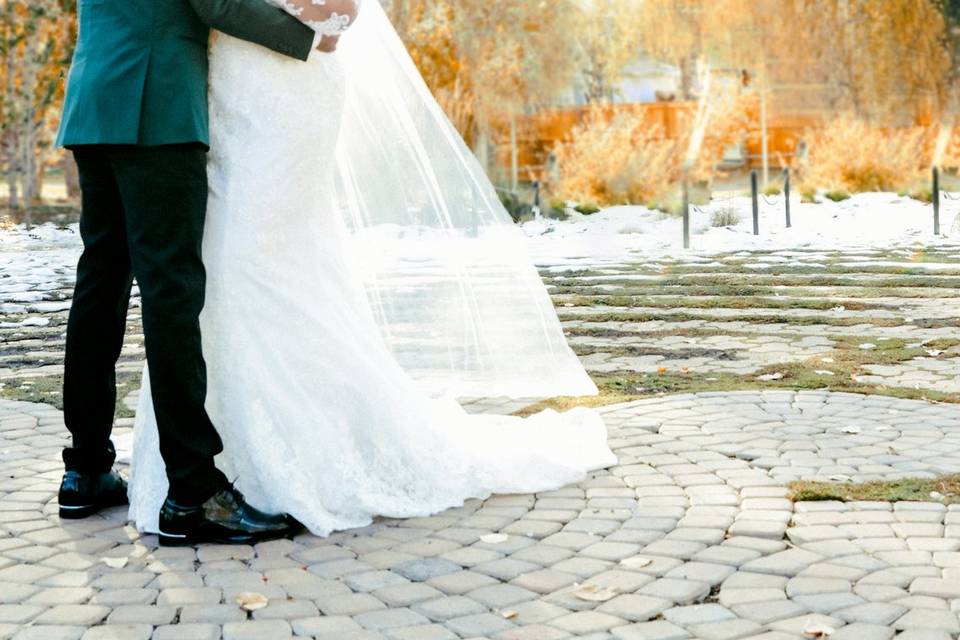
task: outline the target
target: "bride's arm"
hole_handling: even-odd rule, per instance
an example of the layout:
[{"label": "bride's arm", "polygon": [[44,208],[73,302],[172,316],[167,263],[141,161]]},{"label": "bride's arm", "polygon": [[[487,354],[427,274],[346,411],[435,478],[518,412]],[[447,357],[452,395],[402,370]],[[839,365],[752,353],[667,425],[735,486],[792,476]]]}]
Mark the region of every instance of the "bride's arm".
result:
[{"label": "bride's arm", "polygon": [[286,11],[311,28],[323,37],[319,49],[326,51],[331,51],[336,48],[336,43],[339,38],[350,26],[356,19],[359,9],[360,0],[271,0]]}]

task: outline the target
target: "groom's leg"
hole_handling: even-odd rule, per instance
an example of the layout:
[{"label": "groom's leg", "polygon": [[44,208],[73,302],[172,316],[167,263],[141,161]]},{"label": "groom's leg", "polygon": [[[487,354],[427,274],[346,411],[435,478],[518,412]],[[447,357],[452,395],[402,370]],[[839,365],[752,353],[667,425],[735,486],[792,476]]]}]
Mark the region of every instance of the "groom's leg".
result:
[{"label": "groom's leg", "polygon": [[109,471],[116,457],[110,439],[116,403],[115,366],[122,348],[132,279],[121,198],[107,153],[101,146],[77,147],[74,154],[78,164],[82,197],[82,211],[80,230],[85,247],[78,265],[75,289],[67,329],[64,382],[64,406],[65,422],[72,435],[72,446],[63,451],[66,470],[96,475]]},{"label": "groom's leg", "polygon": [[226,479],[214,464],[214,456],[222,451],[222,443],[204,408],[207,387],[206,368],[202,354],[199,316],[204,304],[206,273],[200,256],[207,201],[206,148],[200,145],[172,145],[160,147],[122,147],[112,155],[124,204],[131,257],[141,295],[146,351],[161,449],[170,482],[170,497],[180,502],[199,504],[227,485]]}]

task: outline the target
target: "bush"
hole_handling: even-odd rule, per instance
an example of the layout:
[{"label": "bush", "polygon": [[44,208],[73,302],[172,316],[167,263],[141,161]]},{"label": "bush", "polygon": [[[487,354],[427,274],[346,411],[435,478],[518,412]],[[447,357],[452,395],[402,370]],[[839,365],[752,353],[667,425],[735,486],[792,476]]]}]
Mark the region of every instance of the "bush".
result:
[{"label": "bush", "polygon": [[581,204],[574,207],[574,210],[578,212],[583,215],[591,215],[596,213],[600,211],[600,207],[590,204]]},{"label": "bush", "polygon": [[930,130],[920,127],[898,128],[884,128],[873,126],[851,116],[843,116],[832,121],[826,128],[811,137],[805,181],[818,187],[827,189],[835,194],[875,191],[896,191],[915,182],[929,162]]},{"label": "bush", "polygon": [[800,189],[801,199],[801,203],[812,204],[817,204],[817,196],[818,194],[817,189],[808,185],[802,185]]},{"label": "bush", "polygon": [[559,145],[555,151],[558,163],[558,175],[551,190],[575,201],[608,204],[651,201],[662,195],[678,177],[676,157],[678,153],[677,142],[664,139],[660,128],[647,126],[641,118],[624,113],[615,116],[610,121],[602,111],[596,110],[589,115],[584,123],[574,129],[569,140]]},{"label": "bush", "polygon": [[737,209],[731,206],[727,206],[713,211],[711,218],[711,226],[719,228],[735,226],[742,221],[742,217]]},{"label": "bush", "polygon": [[933,192],[931,186],[920,186],[907,190],[904,195],[911,198],[930,205],[933,201]]},{"label": "bush", "polygon": [[[574,201],[592,203],[602,206],[626,203],[656,205],[676,199],[675,192],[682,179],[683,164],[692,134],[693,112],[677,112],[682,124],[680,138],[668,139],[662,126],[645,120],[643,110],[613,110],[600,106],[589,111],[583,122],[572,130],[570,137],[554,149],[558,170],[550,185],[551,192]],[[743,134],[750,109],[755,109],[755,100],[750,97],[716,104],[699,154],[689,176],[692,182],[709,183],[726,149]]]},{"label": "bush", "polygon": [[847,191],[842,189],[828,191],[824,194],[826,198],[834,202],[841,202],[847,200],[851,198],[851,194]]},{"label": "bush", "polygon": [[525,219],[529,219],[533,214],[533,208],[531,204],[522,201],[518,195],[513,193],[498,191],[498,195],[501,202],[504,207],[511,216],[515,222],[520,222]]}]

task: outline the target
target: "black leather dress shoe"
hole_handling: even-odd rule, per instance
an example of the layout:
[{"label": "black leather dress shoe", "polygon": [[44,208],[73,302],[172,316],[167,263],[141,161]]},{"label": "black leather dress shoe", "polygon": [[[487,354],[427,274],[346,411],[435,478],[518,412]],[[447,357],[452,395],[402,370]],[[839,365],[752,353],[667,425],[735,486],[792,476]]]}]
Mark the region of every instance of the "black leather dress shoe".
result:
[{"label": "black leather dress shoe", "polygon": [[59,492],[59,514],[62,519],[80,519],[88,517],[106,508],[128,504],[127,484],[117,472],[113,471],[102,474],[85,474],[75,471],[66,471]]},{"label": "black leather dress shoe", "polygon": [[160,530],[159,539],[161,546],[186,546],[204,543],[229,544],[255,544],[262,541],[286,537],[298,533],[301,527],[289,516],[282,514],[266,514],[247,504],[242,494],[231,486],[220,491],[200,506],[183,506],[167,498],[160,512],[159,525]]}]

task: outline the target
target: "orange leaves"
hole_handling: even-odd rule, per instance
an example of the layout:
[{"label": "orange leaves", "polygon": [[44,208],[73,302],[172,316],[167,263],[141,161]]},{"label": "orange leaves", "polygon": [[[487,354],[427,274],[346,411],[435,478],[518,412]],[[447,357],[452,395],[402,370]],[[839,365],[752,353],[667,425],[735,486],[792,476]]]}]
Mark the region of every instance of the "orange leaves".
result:
[{"label": "orange leaves", "polygon": [[931,158],[930,131],[921,127],[885,128],[870,125],[851,115],[836,118],[822,130],[811,137],[809,147],[808,171],[803,179],[814,187],[835,190],[844,190],[851,193],[866,191],[893,191],[908,186],[921,177]]}]

